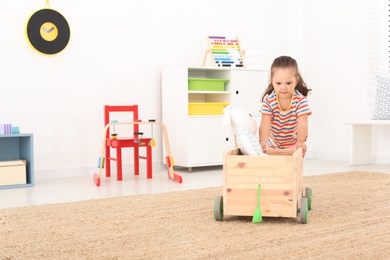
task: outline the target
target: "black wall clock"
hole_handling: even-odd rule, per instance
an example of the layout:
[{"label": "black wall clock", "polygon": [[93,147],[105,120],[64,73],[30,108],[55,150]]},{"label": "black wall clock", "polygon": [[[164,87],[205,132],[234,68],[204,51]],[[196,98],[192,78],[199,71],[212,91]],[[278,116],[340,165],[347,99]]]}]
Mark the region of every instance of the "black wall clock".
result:
[{"label": "black wall clock", "polygon": [[31,47],[37,51],[43,54],[50,55],[56,54],[62,51],[67,45],[69,41],[70,37],[70,29],[68,23],[64,17],[58,12],[54,10],[49,8],[45,8],[37,11],[28,19],[25,30],[26,38]]}]

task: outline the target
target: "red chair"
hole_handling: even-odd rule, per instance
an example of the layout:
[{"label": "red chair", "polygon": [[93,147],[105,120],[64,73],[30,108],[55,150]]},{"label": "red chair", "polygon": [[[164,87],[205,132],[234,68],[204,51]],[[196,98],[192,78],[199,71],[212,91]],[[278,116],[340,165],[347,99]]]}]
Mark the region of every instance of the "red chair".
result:
[{"label": "red chair", "polygon": [[[120,181],[122,180],[122,148],[130,147],[134,149],[134,175],[139,175],[139,159],[146,159],[147,169],[147,178],[152,178],[152,147],[150,144],[152,138],[142,138],[142,133],[139,132],[139,124],[133,124],[133,137],[119,137],[111,135],[110,130],[107,130],[106,134],[105,151],[106,167],[105,165],[106,173],[106,177],[111,177],[111,161],[116,161],[117,167],[117,180]],[[110,123],[110,114],[117,112],[128,112],[133,115],[133,119],[127,122],[142,122],[138,118],[138,105],[126,106],[110,106],[106,105],[104,108],[104,122],[105,126]],[[139,147],[146,147],[146,156],[139,156]],[[116,158],[110,156],[110,148],[116,149]],[[138,136],[141,135],[141,138]]]}]

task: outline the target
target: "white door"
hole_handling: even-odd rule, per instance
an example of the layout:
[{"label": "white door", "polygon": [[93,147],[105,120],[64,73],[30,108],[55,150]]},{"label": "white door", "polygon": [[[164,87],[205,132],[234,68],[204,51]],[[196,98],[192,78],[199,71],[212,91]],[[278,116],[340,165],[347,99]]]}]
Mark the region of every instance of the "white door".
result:
[{"label": "white door", "polygon": [[223,165],[223,153],[232,148],[231,136],[232,136],[230,129],[222,126],[222,117],[193,117],[189,118],[188,151],[188,161],[189,167],[212,165]]},{"label": "white door", "polygon": [[231,98],[232,100],[232,104],[240,107],[255,117],[260,116],[261,101],[262,95],[267,86],[268,82],[268,71],[252,70],[244,71],[240,70],[238,71],[232,71],[231,78],[231,88],[232,94]]}]

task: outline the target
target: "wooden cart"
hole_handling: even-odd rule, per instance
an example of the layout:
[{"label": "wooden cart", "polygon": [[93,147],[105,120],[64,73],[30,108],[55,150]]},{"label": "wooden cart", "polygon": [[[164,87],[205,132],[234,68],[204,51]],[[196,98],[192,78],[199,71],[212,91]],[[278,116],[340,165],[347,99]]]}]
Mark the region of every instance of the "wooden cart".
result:
[{"label": "wooden cart", "polygon": [[230,215],[237,216],[253,216],[257,207],[258,193],[258,186],[261,185],[260,207],[261,215],[265,217],[284,217],[299,218],[301,223],[308,223],[308,212],[311,208],[312,202],[312,192],[311,188],[307,188],[303,189],[303,169],[302,148],[295,150],[266,150],[267,156],[247,156],[241,155],[238,148],[225,153],[223,167],[224,180],[223,185],[223,196],[217,195],[214,201],[214,218],[218,221],[222,221],[224,216]]}]

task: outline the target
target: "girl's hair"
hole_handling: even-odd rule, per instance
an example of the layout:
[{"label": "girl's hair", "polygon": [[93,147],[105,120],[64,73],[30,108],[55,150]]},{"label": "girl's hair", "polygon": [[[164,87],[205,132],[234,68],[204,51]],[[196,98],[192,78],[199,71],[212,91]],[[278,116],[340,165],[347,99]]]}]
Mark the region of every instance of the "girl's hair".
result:
[{"label": "girl's hair", "polygon": [[277,58],[276,58],[272,64],[271,67],[271,72],[269,85],[263,94],[262,100],[264,100],[264,97],[269,94],[274,90],[272,83],[273,74],[276,69],[285,69],[290,68],[294,70],[295,70],[295,77],[299,79],[298,80],[297,85],[295,89],[301,93],[302,95],[306,96],[310,93],[311,89],[309,89],[300,74],[298,69],[298,65],[296,61],[296,60],[291,57],[287,56],[281,56]]}]

